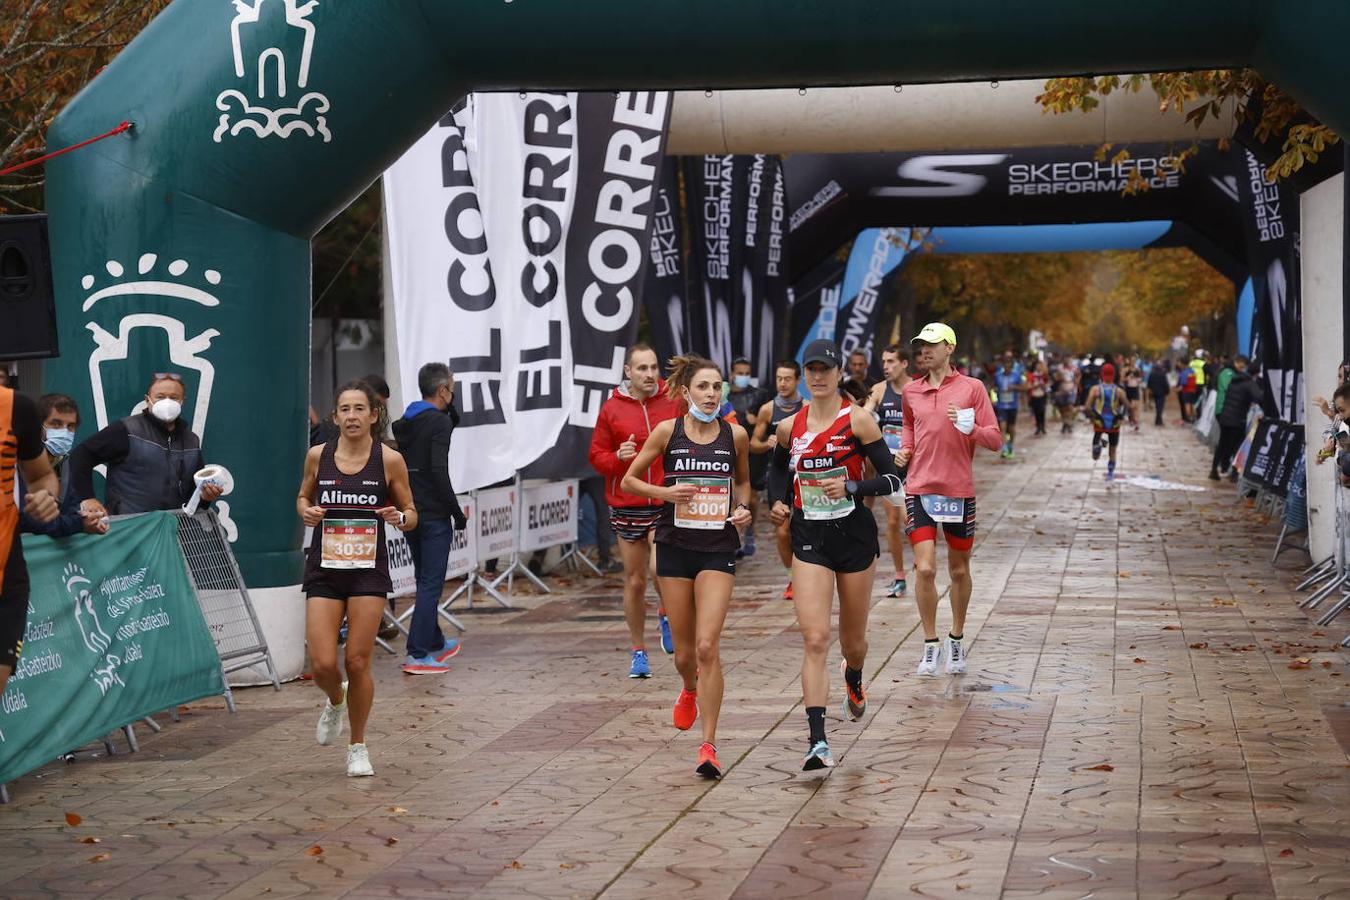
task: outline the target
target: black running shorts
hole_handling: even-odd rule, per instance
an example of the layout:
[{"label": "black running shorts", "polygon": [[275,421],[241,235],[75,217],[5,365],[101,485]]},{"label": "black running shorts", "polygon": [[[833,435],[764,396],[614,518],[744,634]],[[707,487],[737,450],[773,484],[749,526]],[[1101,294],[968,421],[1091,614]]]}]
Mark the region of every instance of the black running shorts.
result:
[{"label": "black running shorts", "polygon": [[0,666],[16,667],[26,629],[30,590],[28,571],[23,557],[20,536],[16,533],[9,557],[5,562],[3,587],[0,591]]},{"label": "black running shorts", "polygon": [[1018,415],[1018,410],[1016,407],[1010,408],[1000,408],[995,409],[997,421],[1002,424],[1010,424],[1015,426]]},{"label": "black running shorts", "polygon": [[821,566],[838,573],[850,573],[864,571],[873,564],[880,554],[877,526],[871,510],[859,502],[853,512],[844,518],[832,520],[807,520],[800,509],[794,509],[791,521],[791,539],[794,557],[803,562]]},{"label": "black running shorts", "polygon": [[656,546],[656,571],[658,577],[694,579],[703,571],[711,571],[720,572],[734,576],[736,571],[735,552],[697,551],[659,542]]},{"label": "black running shorts", "polygon": [[1094,441],[1100,441],[1102,437],[1106,437],[1106,443],[1112,448],[1118,447],[1120,438],[1120,434],[1118,430],[1106,431],[1097,428],[1094,433]]},{"label": "black running shorts", "polygon": [[[929,516],[922,503],[922,498],[916,494],[906,497],[906,507],[907,517],[906,532],[912,545],[931,540],[935,542],[938,524]],[[941,523],[945,538],[952,549],[966,551],[972,549],[976,528],[976,502],[974,497],[964,499],[964,520],[960,522],[951,522]]]}]

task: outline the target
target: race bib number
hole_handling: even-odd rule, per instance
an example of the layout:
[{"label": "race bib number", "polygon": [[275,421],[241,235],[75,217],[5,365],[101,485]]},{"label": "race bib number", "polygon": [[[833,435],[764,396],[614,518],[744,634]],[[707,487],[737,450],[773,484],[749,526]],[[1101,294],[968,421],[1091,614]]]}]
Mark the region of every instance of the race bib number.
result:
[{"label": "race bib number", "polygon": [[804,518],[808,520],[831,520],[845,517],[854,511],[855,507],[853,498],[846,496],[837,500],[827,497],[822,483],[829,479],[846,477],[846,471],[842,466],[831,469],[797,473],[797,480]]},{"label": "race bib number", "polygon": [[901,448],[901,440],[903,432],[903,425],[885,424],[882,428],[883,439],[893,454]]},{"label": "race bib number", "polygon": [[374,519],[325,519],[322,524],[321,542],[321,567],[329,569],[374,569],[376,565],[379,531],[377,523]]},{"label": "race bib number", "polygon": [[936,523],[960,523],[965,521],[965,500],[958,498],[952,498],[940,495],[922,495],[920,499],[923,507],[928,516]]},{"label": "race bib number", "polygon": [[694,477],[680,477],[675,480],[677,486],[692,485],[698,491],[691,501],[674,504],[674,520],[676,527],[697,530],[722,530],[726,525],[730,514],[731,478]]}]

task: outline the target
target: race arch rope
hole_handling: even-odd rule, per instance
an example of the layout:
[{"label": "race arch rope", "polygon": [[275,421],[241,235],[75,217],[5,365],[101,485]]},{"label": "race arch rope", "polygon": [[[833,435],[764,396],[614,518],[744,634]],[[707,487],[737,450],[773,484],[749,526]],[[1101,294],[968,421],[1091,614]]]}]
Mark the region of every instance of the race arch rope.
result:
[{"label": "race arch rope", "polygon": [[47,192],[62,358],[44,368],[45,384],[112,418],[135,405],[149,371],[182,371],[194,400],[194,422],[213,458],[238,477],[230,515],[239,530],[234,549],[249,588],[295,585],[300,579],[302,529],[289,509],[304,456],[311,286],[309,239],[463,96],[473,91],[717,88],[870,84],[1254,66],[1341,134],[1350,132],[1350,99],[1342,89],[1350,70],[1340,37],[1350,31],[1350,4],[1249,0],[1239,16],[1225,0],[1138,0],[1130,10],[1139,19],[1169,22],[1144,40],[1110,16],[1063,15],[1063,3],[959,0],[898,16],[893,3],[808,0],[776,10],[770,28],[759,5],[595,0],[579,18],[571,4],[388,0],[378,3],[317,3],[312,0],[174,0],[59,116],[47,135],[50,148],[64,147],[126,119],[132,130],[47,164]]}]

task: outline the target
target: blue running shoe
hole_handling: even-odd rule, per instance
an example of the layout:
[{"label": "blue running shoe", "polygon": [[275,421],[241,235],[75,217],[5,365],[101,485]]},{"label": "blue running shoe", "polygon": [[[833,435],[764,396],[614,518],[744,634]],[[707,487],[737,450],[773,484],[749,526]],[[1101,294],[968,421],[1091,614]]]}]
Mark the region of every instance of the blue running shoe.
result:
[{"label": "blue running shoe", "polygon": [[812,771],[824,768],[831,768],[835,766],[835,761],[827,744],[824,740],[815,742],[804,758],[802,771]]},{"label": "blue running shoe", "polygon": [[442,648],[431,655],[437,662],[442,663],[455,656],[460,652],[462,645],[458,639],[446,638]]},{"label": "blue running shoe", "polygon": [[754,534],[752,530],[747,530],[742,548],[744,557],[753,557],[756,552],[756,546]]},{"label": "blue running shoe", "polygon": [[1092,458],[1095,462],[1100,458],[1102,449],[1102,443],[1095,435],[1092,446]]},{"label": "blue running shoe", "polygon": [[401,670],[406,674],[418,675],[437,674],[444,674],[449,672],[449,663],[438,659],[431,655],[420,657],[409,655]]},{"label": "blue running shoe", "polygon": [[669,655],[674,653],[674,648],[673,637],[667,616],[661,614],[659,618],[660,638],[663,651]]},{"label": "blue running shoe", "polygon": [[631,678],[650,678],[652,673],[650,667],[647,655],[645,650],[633,650],[629,676]]}]

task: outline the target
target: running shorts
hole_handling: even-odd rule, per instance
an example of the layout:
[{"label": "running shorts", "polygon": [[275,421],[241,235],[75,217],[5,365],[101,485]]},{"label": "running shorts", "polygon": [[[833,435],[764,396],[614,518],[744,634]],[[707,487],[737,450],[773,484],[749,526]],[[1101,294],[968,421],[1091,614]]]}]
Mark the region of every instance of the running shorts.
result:
[{"label": "running shorts", "polygon": [[1000,407],[995,410],[998,423],[1004,423],[1016,426],[1018,411],[1016,407],[1010,408],[1004,408]]},{"label": "running shorts", "polygon": [[736,561],[734,552],[701,551],[684,548],[659,542],[656,546],[656,572],[658,577],[695,579],[700,572],[712,571],[735,575]]},{"label": "running shorts", "polygon": [[812,521],[805,519],[800,509],[794,509],[790,527],[791,540],[794,557],[803,562],[821,566],[838,573],[852,573],[866,570],[881,555],[876,521],[870,509],[859,502],[853,513],[841,519]]},{"label": "running shorts", "polygon": [[1074,405],[1075,396],[1069,392],[1056,392],[1053,396],[1053,402],[1056,407],[1062,407]]},{"label": "running shorts", "polygon": [[1099,440],[1102,436],[1106,436],[1109,447],[1115,448],[1119,445],[1120,435],[1118,430],[1107,431],[1097,428],[1094,432],[1094,441]]},{"label": "running shorts", "polygon": [[1126,386],[1124,389],[1128,401],[1135,402],[1140,399],[1140,388]]},{"label": "running shorts", "polygon": [[372,586],[369,572],[363,572],[361,580],[357,581],[350,572],[333,570],[323,572],[319,577],[306,580],[303,586],[307,599],[320,598],[332,599],[344,602],[355,596],[371,596],[382,597],[392,592],[392,582],[385,590],[379,590]]},{"label": "running shorts", "polygon": [[8,666],[12,670],[16,668],[26,628],[30,586],[26,567],[23,563],[22,548],[18,545],[19,535],[15,534],[15,544],[6,565],[4,586],[0,593],[0,666]]},{"label": "running shorts", "polygon": [[[938,524],[929,516],[922,503],[921,496],[912,495],[906,498],[907,523],[906,532],[912,545],[931,540],[935,541]],[[953,549],[967,551],[972,548],[976,529],[976,499],[972,498],[964,498],[964,522],[942,523],[942,528],[948,545]]]},{"label": "running shorts", "polygon": [[647,539],[647,534],[656,527],[661,516],[662,507],[610,507],[610,527],[618,537],[631,542],[635,542]]}]

